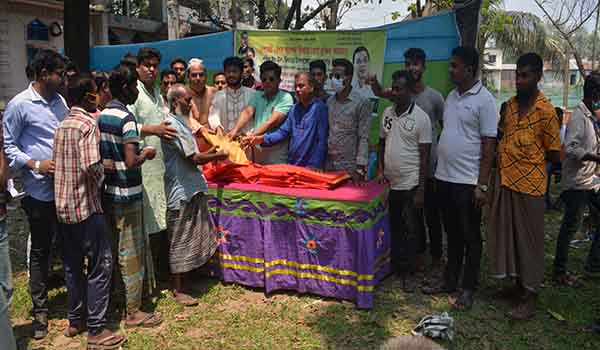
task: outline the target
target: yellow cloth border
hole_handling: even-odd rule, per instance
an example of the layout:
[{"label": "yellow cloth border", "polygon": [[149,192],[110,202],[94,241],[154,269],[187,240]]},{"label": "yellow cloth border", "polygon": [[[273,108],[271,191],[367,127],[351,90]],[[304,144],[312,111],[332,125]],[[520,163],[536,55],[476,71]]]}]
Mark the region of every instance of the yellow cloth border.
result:
[{"label": "yellow cloth border", "polygon": [[[357,279],[346,279],[329,276],[321,275],[309,272],[301,272],[289,269],[277,269],[266,272],[266,278],[276,275],[291,275],[299,278],[321,280],[356,287],[358,291],[369,292],[374,290],[374,286],[362,285],[358,281],[371,281],[375,278],[373,274],[359,274],[356,272],[348,270],[337,269],[325,266],[310,264],[303,264],[283,259],[279,259],[267,262],[263,259],[239,255],[222,254],[218,252],[214,256],[218,258],[218,262],[220,266],[236,270],[243,270],[258,273],[264,273],[266,268],[268,268],[279,265],[294,267],[299,269],[320,271],[335,274],[342,276],[354,277]],[[375,273],[382,269],[391,259],[389,249],[385,253],[376,259],[375,264]],[[256,267],[226,262],[221,260],[237,261],[253,263],[259,265],[263,267]]]},{"label": "yellow cloth border", "polygon": [[290,275],[294,276],[298,278],[308,279],[323,280],[329,282],[356,287],[357,290],[363,292],[371,292],[374,290],[374,286],[366,285],[359,285],[357,281],[345,279],[341,279],[330,276],[321,275],[305,272],[299,272],[294,270],[284,269],[275,269],[277,270],[268,271],[265,276],[268,278],[274,275]]}]

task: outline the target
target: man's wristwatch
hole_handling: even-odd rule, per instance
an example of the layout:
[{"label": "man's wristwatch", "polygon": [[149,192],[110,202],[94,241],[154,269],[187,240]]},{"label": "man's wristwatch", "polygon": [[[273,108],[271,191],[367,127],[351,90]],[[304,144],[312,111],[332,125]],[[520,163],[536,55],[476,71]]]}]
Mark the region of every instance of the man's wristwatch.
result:
[{"label": "man's wristwatch", "polygon": [[34,164],[34,168],[33,170],[34,174],[39,175],[40,173],[40,165],[41,163],[38,159],[37,162],[36,160]]},{"label": "man's wristwatch", "polygon": [[488,190],[488,185],[486,185],[478,184],[477,187],[479,189],[484,193],[486,193]]}]

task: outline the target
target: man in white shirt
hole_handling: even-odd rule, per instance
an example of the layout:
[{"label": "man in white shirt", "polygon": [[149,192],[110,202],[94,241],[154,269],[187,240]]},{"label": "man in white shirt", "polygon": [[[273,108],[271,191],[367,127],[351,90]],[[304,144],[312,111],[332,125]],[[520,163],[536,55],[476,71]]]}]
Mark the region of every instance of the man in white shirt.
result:
[{"label": "man in white shirt", "polygon": [[[223,67],[227,81],[227,87],[220,91],[216,92],[213,98],[208,120],[210,128],[220,134],[225,134],[229,132],[234,128],[241,113],[250,103],[250,101],[255,92],[254,89],[242,86],[242,73],[245,65],[240,57],[229,57],[224,60]],[[247,128],[241,131],[246,132]]]},{"label": "man in white shirt", "polygon": [[419,238],[424,235],[423,209],[425,189],[428,175],[429,159],[429,154],[431,146],[431,124],[428,115],[412,101],[411,90],[413,83],[412,77],[408,71],[398,71],[393,74],[392,81],[391,99],[395,105],[389,107],[383,112],[380,134],[379,152],[378,156],[379,162],[378,182],[388,181],[391,187],[388,198],[389,204],[392,250],[391,254],[393,269],[401,275],[404,292],[413,292],[415,287],[414,279],[408,277],[415,272],[416,259],[419,247]]},{"label": "man in white shirt", "polygon": [[438,162],[435,175],[444,224],[447,233],[448,249],[448,263],[446,268],[444,282],[423,290],[425,294],[454,293],[458,288],[458,281],[464,265],[462,292],[455,305],[459,309],[469,309],[473,303],[473,295],[478,283],[482,249],[481,224],[481,208],[487,200],[487,192],[497,133],[498,114],[495,99],[477,78],[479,62],[479,53],[473,47],[458,47],[453,50],[449,71],[451,80],[456,86],[446,100],[443,123],[444,127],[438,144]]},{"label": "man in white shirt", "polygon": [[[596,169],[600,161],[600,129],[598,125],[600,118],[600,72],[593,72],[585,79],[583,100],[572,114],[568,122],[564,143],[565,158],[562,167],[562,186],[564,190],[561,196],[565,204],[565,210],[558,238],[554,264],[554,279],[558,285],[576,286],[576,279],[568,274],[567,266],[570,241],[581,225],[584,210],[588,204],[596,207],[600,206],[600,195],[598,191],[600,187],[600,179],[596,174]],[[590,250],[585,267],[585,272],[591,274],[598,273],[600,269],[600,239],[596,239]]]}]

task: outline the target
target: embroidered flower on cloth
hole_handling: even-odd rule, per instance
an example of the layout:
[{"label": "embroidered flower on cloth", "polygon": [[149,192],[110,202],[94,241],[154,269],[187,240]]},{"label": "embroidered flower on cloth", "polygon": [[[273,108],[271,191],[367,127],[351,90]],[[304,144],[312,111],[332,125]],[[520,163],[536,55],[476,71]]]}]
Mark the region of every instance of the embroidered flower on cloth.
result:
[{"label": "embroidered flower on cloth", "polygon": [[305,199],[301,198],[297,198],[294,206],[294,210],[296,214],[300,216],[304,216],[306,212],[307,203]]},{"label": "embroidered flower on cloth", "polygon": [[220,225],[216,227],[217,239],[217,243],[221,245],[221,244],[225,244],[228,243],[229,231],[222,226]]},{"label": "embroidered flower on cloth", "polygon": [[317,255],[319,242],[314,234],[310,233],[306,240],[301,240],[302,245],[305,250],[314,255]]},{"label": "embroidered flower on cloth", "polygon": [[383,239],[385,235],[385,232],[383,228],[380,228],[377,235],[376,246],[377,248],[381,248],[381,247],[383,244]]}]

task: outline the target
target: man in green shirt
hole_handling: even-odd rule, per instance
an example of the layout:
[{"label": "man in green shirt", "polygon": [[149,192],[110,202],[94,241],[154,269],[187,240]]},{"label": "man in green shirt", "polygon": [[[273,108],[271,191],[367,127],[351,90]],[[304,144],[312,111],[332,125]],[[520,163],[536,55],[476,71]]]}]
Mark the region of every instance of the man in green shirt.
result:
[{"label": "man in green shirt", "polygon": [[[146,162],[142,165],[143,211],[143,220],[144,232],[147,236],[156,233],[161,233],[166,230],[166,199],[164,187],[164,175],[165,171],[161,141],[161,137],[170,140],[176,135],[176,130],[170,126],[170,122],[165,120],[167,116],[159,87],[155,83],[159,73],[159,66],[161,58],[160,52],[154,48],[144,47],[138,51],[137,60],[138,86],[139,94],[135,103],[127,107],[135,115],[142,139],[141,146],[152,146],[156,151],[156,156],[154,160]],[[168,256],[166,251],[160,254],[155,250],[153,255],[157,255],[159,261],[165,260],[157,265],[166,269]],[[164,234],[152,239],[160,242],[153,242],[153,247],[166,246],[165,241],[161,244],[160,239],[167,240]],[[153,280],[153,273],[150,269],[154,264],[149,264],[149,280]]]},{"label": "man in green shirt", "polygon": [[[233,139],[239,136],[241,130],[252,120],[254,123],[248,136],[260,136],[266,133],[274,130],[282,124],[285,120],[289,111],[293,105],[293,97],[288,93],[279,89],[281,78],[281,67],[272,61],[265,61],[260,67],[260,74],[263,87],[263,91],[257,91],[251,100],[249,105],[242,111],[234,129],[228,133],[228,138]],[[258,147],[254,150],[252,158],[253,161],[260,164],[282,164],[287,162],[287,157],[288,141],[271,147]]]}]

